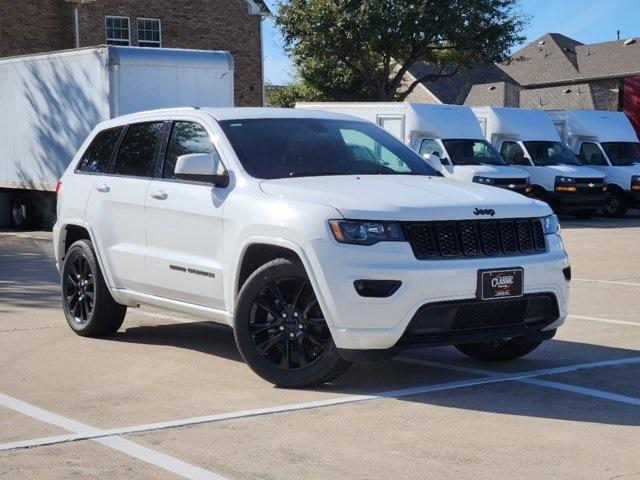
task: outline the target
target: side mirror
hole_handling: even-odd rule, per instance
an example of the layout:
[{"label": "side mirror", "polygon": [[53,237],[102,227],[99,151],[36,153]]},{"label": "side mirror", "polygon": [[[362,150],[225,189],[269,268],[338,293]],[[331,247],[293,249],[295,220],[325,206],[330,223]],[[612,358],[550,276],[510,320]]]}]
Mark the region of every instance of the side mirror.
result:
[{"label": "side mirror", "polygon": [[423,158],[429,166],[437,172],[440,172],[442,164],[441,159],[437,156],[433,154],[425,154],[424,153]]},{"label": "side mirror", "polygon": [[224,171],[219,174],[220,165],[219,158],[215,155],[203,153],[195,153],[180,156],[177,158],[174,173],[176,179],[208,183],[210,183],[218,187],[227,187],[229,183],[229,177],[228,172]]}]

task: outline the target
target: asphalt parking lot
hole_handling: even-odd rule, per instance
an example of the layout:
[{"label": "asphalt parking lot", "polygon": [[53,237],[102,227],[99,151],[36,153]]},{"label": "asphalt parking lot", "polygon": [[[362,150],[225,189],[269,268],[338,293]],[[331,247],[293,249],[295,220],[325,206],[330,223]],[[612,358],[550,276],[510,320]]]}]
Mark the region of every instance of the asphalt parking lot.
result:
[{"label": "asphalt parking lot", "polygon": [[640,478],[640,261],[640,213],[621,219],[563,220],[563,236],[573,264],[571,317],[555,338],[522,360],[503,364],[484,364],[470,360],[451,348],[412,350],[391,361],[356,365],[332,385],[306,390],[276,389],[253,374],[240,360],[229,328],[155,309],[130,309],[122,329],[109,339],[87,339],[74,335],[66,325],[58,299],[58,276],[52,260],[50,233],[0,233],[0,478],[182,478],[285,478],[456,478],[460,479],[531,478]]}]

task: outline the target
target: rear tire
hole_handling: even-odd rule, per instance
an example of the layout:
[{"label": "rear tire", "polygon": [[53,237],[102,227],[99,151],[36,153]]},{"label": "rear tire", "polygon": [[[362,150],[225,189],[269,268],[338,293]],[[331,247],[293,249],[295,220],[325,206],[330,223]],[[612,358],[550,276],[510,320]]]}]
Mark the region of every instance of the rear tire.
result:
[{"label": "rear tire", "polygon": [[461,352],[474,359],[485,362],[498,362],[514,360],[528,354],[537,348],[543,341],[539,340],[531,341],[524,337],[517,337],[498,343],[484,342],[456,345],[455,347]]},{"label": "rear tire", "polygon": [[98,337],[111,335],[117,331],[123,323],[127,307],[119,304],[112,297],[105,282],[90,240],[83,239],[76,242],[67,250],[62,269],[62,296],[63,308],[68,324],[77,335],[88,337]]},{"label": "rear tire", "polygon": [[239,293],[234,321],[234,335],[238,349],[248,366],[259,376],[275,385],[289,388],[317,385],[330,381],[345,372],[351,364],[340,357],[304,267],[296,261],[280,257],[257,269],[247,280]]},{"label": "rear tire", "polygon": [[10,208],[11,220],[15,229],[22,230],[30,229],[33,224],[34,214],[32,204],[24,195],[17,195],[12,199]]},{"label": "rear tire", "polygon": [[610,193],[609,200],[607,201],[607,205],[603,208],[603,212],[604,216],[611,218],[621,218],[625,216],[628,210],[628,206],[626,201],[622,192],[618,190],[612,190]]}]

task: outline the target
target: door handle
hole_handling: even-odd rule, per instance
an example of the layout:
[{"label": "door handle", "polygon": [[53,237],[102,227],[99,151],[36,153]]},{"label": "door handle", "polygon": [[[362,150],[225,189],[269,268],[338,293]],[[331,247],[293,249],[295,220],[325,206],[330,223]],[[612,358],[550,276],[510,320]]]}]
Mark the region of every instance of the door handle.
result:
[{"label": "door handle", "polygon": [[94,187],[98,192],[106,193],[110,191],[110,187],[109,186],[105,184],[101,184]]},{"label": "door handle", "polygon": [[155,192],[153,192],[149,195],[153,198],[159,200],[163,200],[167,199],[168,195],[167,193],[161,190]]}]

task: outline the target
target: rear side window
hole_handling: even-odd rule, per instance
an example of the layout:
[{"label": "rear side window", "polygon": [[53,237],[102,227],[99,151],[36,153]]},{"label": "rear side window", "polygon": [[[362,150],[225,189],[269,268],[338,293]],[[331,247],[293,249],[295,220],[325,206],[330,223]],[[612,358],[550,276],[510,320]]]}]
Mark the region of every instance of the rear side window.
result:
[{"label": "rear side window", "polygon": [[116,174],[123,175],[143,177],[152,177],[154,173],[154,162],[156,149],[162,133],[163,126],[163,122],[156,122],[154,123],[142,123],[130,125],[119,149],[116,164]]},{"label": "rear side window", "polygon": [[111,129],[105,130],[97,134],[93,141],[87,149],[78,166],[77,171],[85,173],[103,173],[108,172],[110,160],[118,139],[124,127],[117,127]]},{"label": "rear side window", "polygon": [[506,163],[512,165],[517,165],[530,166],[529,162],[526,158],[524,152],[522,148],[517,142],[507,141],[502,144],[501,148],[500,153]]},{"label": "rear side window", "polygon": [[173,126],[167,150],[163,174],[163,178],[175,178],[174,172],[176,163],[178,157],[184,155],[198,153],[202,153],[211,154],[217,156],[217,153],[214,148],[205,129],[201,125],[191,122],[175,122]]},{"label": "rear side window", "polygon": [[421,143],[419,153],[422,156],[429,154],[435,155],[442,159],[444,157],[443,150],[440,145],[436,140],[432,139],[424,139]]}]

